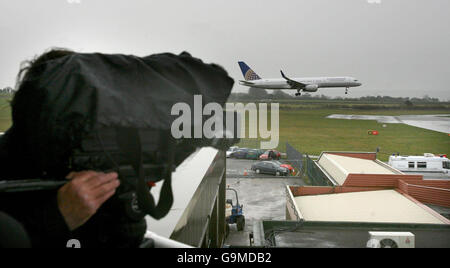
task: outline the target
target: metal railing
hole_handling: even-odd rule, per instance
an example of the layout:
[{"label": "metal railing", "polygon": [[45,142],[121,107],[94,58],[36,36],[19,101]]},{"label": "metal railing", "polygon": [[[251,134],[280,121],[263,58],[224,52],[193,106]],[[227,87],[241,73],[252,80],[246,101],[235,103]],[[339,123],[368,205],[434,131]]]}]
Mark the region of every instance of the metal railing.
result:
[{"label": "metal railing", "polygon": [[298,151],[292,146],[288,143],[286,143],[286,149],[287,159],[290,164],[298,171],[297,175],[299,176],[303,176],[301,175],[304,174],[304,155],[303,153]]},{"label": "metal railing", "polygon": [[196,155],[189,159],[177,170],[173,176],[174,204],[173,208],[165,218],[158,221],[147,217],[148,230],[159,235],[189,246],[200,248],[220,248],[224,245],[226,228],[225,221],[225,202],[226,180],[225,153],[220,151],[208,148],[204,148]]},{"label": "metal railing", "polygon": [[324,172],[317,166],[316,162],[312,160],[309,156],[306,156],[306,162],[305,160],[306,166],[306,174],[311,184],[311,185],[316,186],[333,186],[333,185]]}]

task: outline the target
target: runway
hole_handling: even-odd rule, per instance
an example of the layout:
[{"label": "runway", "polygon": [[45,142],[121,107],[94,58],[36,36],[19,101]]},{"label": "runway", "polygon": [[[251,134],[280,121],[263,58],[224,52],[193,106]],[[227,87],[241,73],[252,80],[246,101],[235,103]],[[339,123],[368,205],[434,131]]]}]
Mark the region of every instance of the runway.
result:
[{"label": "runway", "polygon": [[443,133],[450,134],[450,114],[436,115],[413,115],[391,116],[385,116],[363,115],[352,115],[334,114],[327,117],[327,118],[332,119],[360,120],[374,120],[380,123],[391,124],[404,124],[420,128],[426,129]]}]

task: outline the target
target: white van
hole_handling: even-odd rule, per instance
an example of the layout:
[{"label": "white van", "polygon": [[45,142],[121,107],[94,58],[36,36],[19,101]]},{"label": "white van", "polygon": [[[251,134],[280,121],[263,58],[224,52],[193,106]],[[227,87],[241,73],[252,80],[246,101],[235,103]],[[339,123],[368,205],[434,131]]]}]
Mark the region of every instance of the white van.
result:
[{"label": "white van", "polygon": [[432,154],[424,154],[424,156],[391,156],[389,159],[389,165],[401,171],[408,172],[436,172],[449,174],[450,168],[450,162],[448,158],[444,156],[436,156]]}]

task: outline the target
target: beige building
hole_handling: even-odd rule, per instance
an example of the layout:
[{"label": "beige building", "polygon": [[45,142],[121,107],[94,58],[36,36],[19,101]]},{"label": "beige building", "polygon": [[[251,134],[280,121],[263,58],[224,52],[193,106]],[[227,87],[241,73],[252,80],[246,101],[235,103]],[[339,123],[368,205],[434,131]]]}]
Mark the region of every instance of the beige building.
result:
[{"label": "beige building", "polygon": [[426,204],[450,208],[450,181],[434,180],[424,180],[422,175],[407,175],[376,159],[376,153],[347,152],[324,152],[314,164],[316,169],[320,169],[333,185],[297,186],[288,187],[286,208],[288,221],[299,219],[310,222],[352,222],[375,223],[420,224],[443,225],[449,225],[450,221],[429,208]]},{"label": "beige building", "polygon": [[298,214],[304,221],[335,222],[357,222],[380,223],[397,223],[420,224],[449,224],[449,221],[421,204],[413,201],[395,190],[380,190],[378,191],[370,191],[332,194],[299,196],[294,198]]},{"label": "beige building", "polygon": [[[366,174],[379,175],[404,175],[403,173],[376,159],[371,159],[374,154],[365,154],[366,158],[343,155],[340,155],[336,153],[323,153],[317,162],[318,165],[331,180],[338,185],[344,185],[347,179],[350,174],[357,174],[362,175]],[[364,153],[360,153],[359,156],[364,155]]]}]

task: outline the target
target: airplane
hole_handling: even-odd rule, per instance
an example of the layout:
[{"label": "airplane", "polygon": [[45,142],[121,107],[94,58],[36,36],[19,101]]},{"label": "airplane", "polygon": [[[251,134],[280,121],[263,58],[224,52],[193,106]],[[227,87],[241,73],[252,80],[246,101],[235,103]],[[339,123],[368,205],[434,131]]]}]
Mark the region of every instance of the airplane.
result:
[{"label": "airplane", "polygon": [[281,69],[281,74],[282,78],[274,79],[263,79],[257,74],[244,62],[240,61],[239,65],[245,80],[240,81],[241,85],[255,88],[259,88],[275,90],[297,90],[296,96],[301,96],[301,92],[317,92],[319,88],[346,88],[345,94],[348,94],[349,88],[358,87],[363,84],[353,77],[323,77],[301,78],[288,78]]}]

